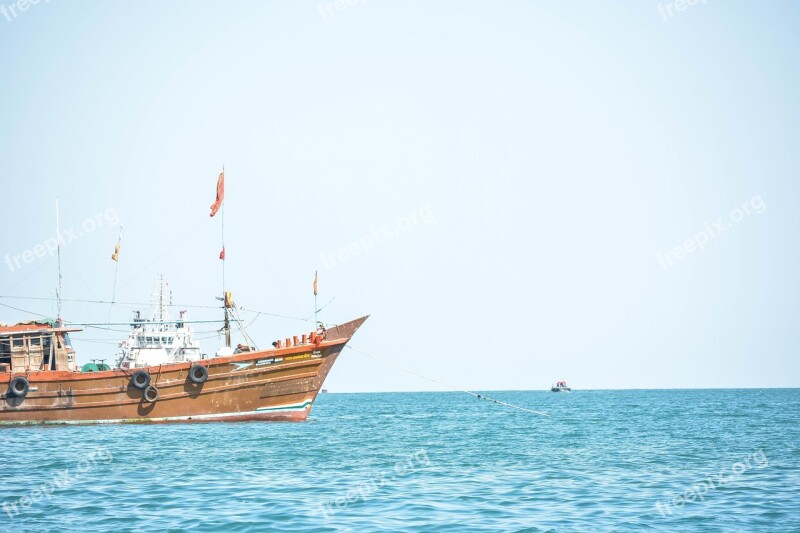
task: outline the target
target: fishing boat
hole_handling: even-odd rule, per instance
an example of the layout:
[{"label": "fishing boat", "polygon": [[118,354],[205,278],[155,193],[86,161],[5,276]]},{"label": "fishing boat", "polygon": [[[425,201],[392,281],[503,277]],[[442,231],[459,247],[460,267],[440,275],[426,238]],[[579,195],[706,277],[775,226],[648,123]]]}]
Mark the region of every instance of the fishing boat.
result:
[{"label": "fishing boat", "polygon": [[32,322],[0,327],[0,424],[71,424],[167,422],[260,421],[302,421],[307,418],[326,377],[346,344],[368,317],[364,316],[343,324],[319,328],[315,331],[277,341],[267,350],[236,349],[232,354],[152,365],[84,372],[78,371],[69,334],[80,332],[80,328],[66,327],[59,321]]},{"label": "fishing boat", "polygon": [[[316,330],[274,341],[268,349],[259,349],[246,332],[230,292],[225,290],[225,250],[223,233],[221,259],[223,276],[221,306],[224,311],[225,344],[212,356],[203,354],[183,310],[177,320],[168,315],[171,299],[162,276],[157,283],[155,308],[149,319],[135,315],[128,338],[121,342],[115,368],[109,368],[103,361],[88,363],[79,370],[69,334],[81,332],[77,323],[66,324],[61,318],[61,238],[57,239],[58,286],[56,296],[58,313],[56,319],[0,326],[0,424],[61,424],[305,420],[329,372],[346,344],[369,316],[362,317],[339,325],[324,325],[317,320],[318,278],[313,279]],[[217,181],[216,200],[211,206],[211,218],[221,210],[224,219],[224,168]],[[245,341],[233,348],[231,344],[231,319],[237,322]],[[120,226],[119,238],[111,259],[118,264],[123,230]],[[58,202],[56,200],[56,235],[60,236]]]},{"label": "fishing boat", "polygon": [[571,388],[567,385],[566,381],[558,381],[557,383],[551,386],[551,392],[572,392]]}]

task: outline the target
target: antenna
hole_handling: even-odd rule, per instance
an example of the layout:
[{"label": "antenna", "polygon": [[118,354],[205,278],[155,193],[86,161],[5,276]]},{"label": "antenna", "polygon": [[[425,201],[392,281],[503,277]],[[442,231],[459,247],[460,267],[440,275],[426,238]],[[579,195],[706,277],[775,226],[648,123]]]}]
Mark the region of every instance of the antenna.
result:
[{"label": "antenna", "polygon": [[62,292],[61,256],[60,251],[61,240],[59,212],[59,200],[57,197],[56,202],[56,207],[57,251],[58,284],[56,292],[57,306],[57,322],[61,324]]}]

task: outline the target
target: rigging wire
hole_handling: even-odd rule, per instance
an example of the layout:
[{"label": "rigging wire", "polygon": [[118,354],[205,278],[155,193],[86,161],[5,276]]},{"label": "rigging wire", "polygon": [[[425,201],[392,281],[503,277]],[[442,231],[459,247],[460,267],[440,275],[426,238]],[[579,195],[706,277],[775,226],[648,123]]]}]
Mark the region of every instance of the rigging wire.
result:
[{"label": "rigging wire", "polygon": [[179,247],[185,245],[185,236],[179,233],[176,239],[169,245],[165,248],[163,252],[154,258],[135,274],[119,287],[121,289],[127,286],[145,272],[162,257],[168,253],[178,251]]},{"label": "rigging wire", "polygon": [[[74,299],[63,299],[64,302],[79,303],[104,304],[125,305],[147,307],[153,306],[153,302],[126,302],[102,300]],[[167,307],[174,307],[219,309],[223,307],[220,305],[210,305],[166,304]],[[10,295],[0,295],[0,298],[12,299],[35,300],[41,300],[52,301],[52,297],[15,296]]]},{"label": "rigging wire", "polygon": [[[8,292],[26,280],[45,266],[55,259],[53,255],[49,257],[43,258],[43,260],[39,261],[37,265],[33,265],[28,269],[26,274],[11,285],[5,288],[3,292]],[[51,297],[47,299],[51,301],[55,298]]]},{"label": "rigging wire", "polygon": [[[101,300],[73,299],[62,299],[63,302],[79,303],[100,304],[104,305],[113,304],[119,306],[134,306],[147,307],[152,306],[152,302],[125,302]],[[250,309],[239,307],[238,309],[243,312],[253,313],[280,318],[305,322],[309,322],[309,319]],[[222,309],[223,305],[200,305],[178,304],[168,304],[167,307],[177,308],[198,309]],[[0,299],[16,299],[27,300],[52,301],[53,297],[41,297],[0,295]]]},{"label": "rigging wire", "polygon": [[242,334],[249,346],[255,347],[257,352],[258,347],[246,331],[245,327],[243,324],[236,307],[232,305],[231,310],[231,315],[236,323],[238,324],[239,330]]},{"label": "rigging wire", "polygon": [[371,354],[359,350],[348,344],[346,347],[360,354],[373,359],[387,365],[424,379],[452,389],[456,391],[465,393],[473,396],[479,399],[531,413],[543,416],[550,416],[546,412],[533,410],[528,408],[519,406],[505,402],[451,385],[396,364],[392,362]]},{"label": "rigging wire", "polygon": [[33,315],[45,318],[52,318],[47,315],[42,315],[44,314],[37,313],[16,307],[7,304],[1,303],[0,302],[0,306],[6,307],[14,310]]},{"label": "rigging wire", "polygon": [[[177,322],[190,323],[216,323],[225,322],[221,318],[216,320],[197,320],[193,321],[185,320],[155,321],[147,321],[141,323],[143,324],[151,325],[166,324],[173,324]],[[64,322],[70,325],[81,326],[128,326],[133,325],[131,321],[126,322],[108,323],[110,322],[90,323],[84,323],[68,321]]]},{"label": "rigging wire", "polygon": [[[105,327],[94,325],[81,325],[84,327],[88,327],[86,328],[108,331],[123,333],[129,333],[129,330],[118,329]],[[68,323],[68,324],[72,325],[76,325],[74,324]]]},{"label": "rigging wire", "polygon": [[334,297],[330,299],[327,303],[320,307],[316,309],[314,313],[305,319],[306,322],[309,322],[312,317],[315,317],[315,322],[314,322],[316,325],[316,317],[318,313],[327,307],[335,300],[335,295]]}]

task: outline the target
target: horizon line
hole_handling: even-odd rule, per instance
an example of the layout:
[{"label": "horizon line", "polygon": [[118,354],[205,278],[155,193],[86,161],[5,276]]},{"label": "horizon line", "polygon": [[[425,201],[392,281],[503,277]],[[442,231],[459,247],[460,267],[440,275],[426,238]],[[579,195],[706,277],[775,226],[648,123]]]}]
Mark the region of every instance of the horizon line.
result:
[{"label": "horizon line", "polygon": [[[753,387],[678,387],[666,388],[662,387],[648,388],[598,388],[572,389],[571,393],[578,392],[619,391],[660,391],[683,390],[687,391],[698,390],[791,390],[800,389],[800,385],[796,386]],[[326,389],[326,394],[376,394],[399,393],[409,394],[418,393],[441,392],[464,394],[464,391],[456,390],[407,390],[385,391],[330,391]],[[548,389],[468,389],[472,392],[552,392]]]}]

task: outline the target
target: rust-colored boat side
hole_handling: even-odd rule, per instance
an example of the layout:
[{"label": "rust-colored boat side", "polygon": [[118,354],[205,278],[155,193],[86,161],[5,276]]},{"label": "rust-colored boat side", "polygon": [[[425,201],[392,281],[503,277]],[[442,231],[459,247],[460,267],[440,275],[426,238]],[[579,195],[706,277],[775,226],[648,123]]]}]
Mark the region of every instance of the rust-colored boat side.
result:
[{"label": "rust-colored boat side", "polygon": [[[305,420],[329,372],[344,346],[368,317],[363,317],[328,329],[323,339],[317,337],[313,343],[308,335],[305,343],[296,343],[282,348],[240,353],[229,356],[149,367],[144,369],[119,369],[87,373],[58,370],[15,372],[0,372],[0,424],[71,424],[157,422],[197,422],[247,420]],[[134,373],[143,370],[148,373],[151,387],[156,389],[156,401],[148,401],[143,390],[134,386],[131,379]],[[23,398],[13,394],[9,387],[15,377],[24,377],[31,386]],[[194,383],[188,375],[193,365],[202,365],[207,371],[207,378],[201,383]]]}]

